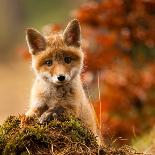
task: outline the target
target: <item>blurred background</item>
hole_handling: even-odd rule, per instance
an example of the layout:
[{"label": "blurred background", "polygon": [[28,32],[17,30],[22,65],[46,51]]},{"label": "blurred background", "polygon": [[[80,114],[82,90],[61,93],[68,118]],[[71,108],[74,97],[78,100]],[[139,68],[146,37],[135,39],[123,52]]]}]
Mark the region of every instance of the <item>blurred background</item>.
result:
[{"label": "blurred background", "polygon": [[24,113],[28,108],[30,89],[34,78],[31,69],[31,62],[28,51],[27,52],[27,47],[25,39],[25,32],[26,28],[30,27],[34,27],[40,31],[45,27],[45,29],[52,24],[58,24],[62,25],[67,23],[71,17],[71,13],[75,8],[79,7],[83,0],[79,0],[74,2],[71,0],[48,0],[44,1],[40,0],[0,0],[1,5],[0,6],[0,82],[0,99],[1,97],[0,104],[0,122],[2,122],[7,116],[11,114]]},{"label": "blurred background", "polygon": [[[154,127],[155,123],[155,27],[155,0],[96,0],[92,1],[88,0],[48,0],[44,1],[38,0],[1,0],[0,11],[0,19],[1,23],[0,36],[0,76],[1,80],[0,93],[0,123],[9,115],[12,114],[24,113],[28,107],[30,90],[34,77],[31,68],[31,60],[27,48],[25,38],[25,29],[28,27],[33,27],[41,31],[45,34],[62,30],[69,20],[73,18],[79,19],[82,29],[83,42],[82,46],[86,54],[86,58],[83,77],[84,86],[91,102],[94,106],[101,125],[102,132],[108,144],[114,145],[131,144],[141,150],[151,146],[155,144],[155,131]],[[102,107],[100,110],[100,103]]]}]

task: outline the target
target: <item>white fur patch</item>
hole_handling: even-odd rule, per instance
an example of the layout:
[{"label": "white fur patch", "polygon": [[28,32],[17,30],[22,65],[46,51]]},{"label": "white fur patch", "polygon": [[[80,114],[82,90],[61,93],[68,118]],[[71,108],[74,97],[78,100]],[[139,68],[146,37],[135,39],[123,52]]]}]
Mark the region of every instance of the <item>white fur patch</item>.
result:
[{"label": "white fur patch", "polygon": [[31,107],[35,107],[36,109],[42,107],[43,105],[43,103],[41,101],[35,100],[33,101],[32,102]]},{"label": "white fur patch", "polygon": [[66,81],[70,81],[71,77],[67,74],[65,74]]},{"label": "white fur patch", "polygon": [[42,72],[38,73],[38,76],[42,79],[47,79],[49,82],[53,82],[53,78],[54,79],[48,72]]},{"label": "white fur patch", "polygon": [[72,80],[79,72],[77,68],[75,66],[73,69],[72,67],[71,74],[70,72],[71,75]]}]

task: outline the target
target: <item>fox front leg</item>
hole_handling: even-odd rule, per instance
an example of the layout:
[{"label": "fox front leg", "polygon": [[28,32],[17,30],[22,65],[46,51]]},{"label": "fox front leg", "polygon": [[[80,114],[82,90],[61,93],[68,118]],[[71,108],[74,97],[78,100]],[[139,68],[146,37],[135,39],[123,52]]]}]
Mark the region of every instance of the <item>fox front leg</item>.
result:
[{"label": "fox front leg", "polygon": [[40,106],[36,106],[37,104],[34,106],[30,107],[30,108],[26,113],[25,115],[29,117],[31,117],[35,116],[35,115],[40,117],[48,108],[49,107],[45,104],[41,104]]},{"label": "fox front leg", "polygon": [[46,123],[47,121],[47,123],[56,118],[57,118],[65,112],[65,108],[64,108],[61,106],[56,106],[58,107],[50,108],[43,113],[39,119],[40,124]]}]

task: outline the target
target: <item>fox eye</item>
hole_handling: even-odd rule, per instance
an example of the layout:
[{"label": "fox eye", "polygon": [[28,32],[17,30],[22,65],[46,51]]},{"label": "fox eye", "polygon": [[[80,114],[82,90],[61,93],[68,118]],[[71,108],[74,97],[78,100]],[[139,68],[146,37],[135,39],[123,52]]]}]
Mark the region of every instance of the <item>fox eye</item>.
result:
[{"label": "fox eye", "polygon": [[71,64],[72,58],[70,57],[65,57],[64,59],[65,63],[69,64],[70,62]]},{"label": "fox eye", "polygon": [[45,64],[48,66],[51,66],[52,64],[52,60],[48,60],[46,62],[45,60]]}]

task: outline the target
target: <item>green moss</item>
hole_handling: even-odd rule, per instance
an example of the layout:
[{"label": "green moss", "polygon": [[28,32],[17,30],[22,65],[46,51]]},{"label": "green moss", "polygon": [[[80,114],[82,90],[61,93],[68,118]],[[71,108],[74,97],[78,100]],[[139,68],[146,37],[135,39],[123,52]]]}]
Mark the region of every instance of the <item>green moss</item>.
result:
[{"label": "green moss", "polygon": [[66,121],[61,123],[60,125],[62,129],[64,132],[69,134],[72,140],[77,142],[86,143],[87,145],[91,145],[90,144],[96,145],[96,139],[94,139],[94,135],[89,131],[87,130],[89,129],[84,128],[84,126],[79,120],[74,118],[75,117],[70,116],[68,117],[67,117]]},{"label": "green moss", "polygon": [[13,116],[9,116],[6,120],[3,125],[0,126],[0,152],[5,145],[6,147],[7,142],[10,138],[10,136],[14,134],[14,131],[15,133],[17,128],[18,128],[20,122],[18,118],[17,120],[17,118]]},{"label": "green moss", "polygon": [[[97,144],[96,139],[92,133],[92,132],[87,129],[80,120],[79,120],[73,116],[63,115],[57,119],[50,122],[48,124],[40,125],[37,118],[26,119],[25,115],[21,117],[14,116],[10,116],[0,127],[0,154],[5,155],[25,155],[34,154],[32,155],[39,154],[64,154],[68,155],[75,154],[89,154],[94,155],[98,154],[99,148]],[[121,148],[116,150],[116,149],[104,147],[100,149],[100,155],[117,155],[115,154],[123,155],[131,155],[135,154],[128,153],[128,149],[123,149]]]},{"label": "green moss", "polygon": [[44,147],[48,147],[48,144],[49,140],[47,136],[46,134],[45,136],[46,130],[45,132],[44,128],[40,127],[35,125],[36,126],[28,127],[27,127],[21,130],[17,133],[15,134],[13,139],[10,139],[10,140],[5,147],[5,149],[4,153],[7,154],[11,152],[16,152],[20,153],[24,151],[25,151],[26,147],[26,146],[31,147],[33,147],[34,143],[41,147],[43,146]]},{"label": "green moss", "polygon": [[[54,120],[49,123],[50,124],[40,125],[38,122],[37,118],[32,118],[28,120],[21,124],[21,118],[14,116],[10,116],[0,127],[0,154],[21,154],[32,153],[39,150],[45,150],[52,146],[51,145],[51,144],[56,142],[57,140],[57,143],[65,141],[65,146],[68,145],[65,138],[67,137],[68,141],[73,142],[71,143],[77,142],[85,145],[89,147],[92,147],[97,146],[96,140],[91,132],[84,128],[83,124],[77,119],[72,116],[65,116],[65,115],[58,120]],[[55,145],[56,150],[59,150],[58,146]],[[92,141],[93,143],[90,142]]]}]

